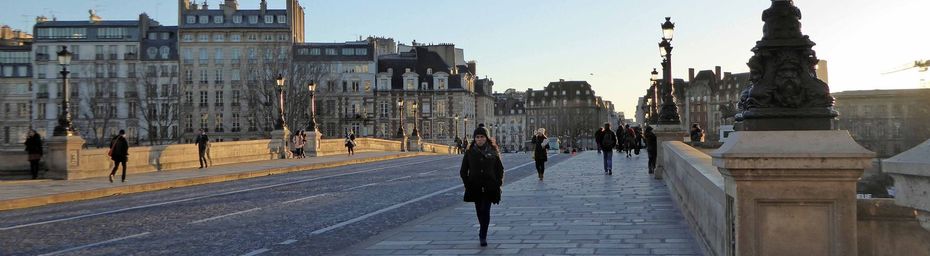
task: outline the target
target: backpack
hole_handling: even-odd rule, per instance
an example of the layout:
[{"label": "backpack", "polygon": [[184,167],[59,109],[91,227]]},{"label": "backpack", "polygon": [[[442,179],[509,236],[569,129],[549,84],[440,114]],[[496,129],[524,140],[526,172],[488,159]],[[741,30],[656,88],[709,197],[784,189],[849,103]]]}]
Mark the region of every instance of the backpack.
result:
[{"label": "backpack", "polygon": [[601,146],[604,148],[612,148],[615,146],[616,142],[616,138],[614,137],[615,135],[611,132],[605,132],[601,142]]}]

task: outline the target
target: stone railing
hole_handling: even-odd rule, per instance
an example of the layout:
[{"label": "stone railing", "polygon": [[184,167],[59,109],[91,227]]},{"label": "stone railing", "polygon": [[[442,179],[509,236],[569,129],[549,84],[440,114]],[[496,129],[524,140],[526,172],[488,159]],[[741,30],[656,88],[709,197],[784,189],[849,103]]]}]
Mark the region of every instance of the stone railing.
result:
[{"label": "stone railing", "polygon": [[664,164],[666,168],[664,180],[673,198],[690,224],[705,255],[727,255],[728,246],[731,240],[727,236],[728,232],[726,214],[727,197],[724,188],[724,179],[713,164],[710,156],[680,141],[663,142]]},{"label": "stone railing", "polygon": [[[401,147],[401,142],[399,141],[371,138],[358,138],[354,141],[356,142],[355,152],[393,151],[400,151]],[[345,139],[323,139],[321,141],[320,150],[317,152],[317,156],[335,155],[342,154],[347,154],[347,149],[345,146]]]},{"label": "stone railing", "polygon": [[917,219],[914,208],[896,205],[892,199],[859,199],[857,205],[857,215],[858,223],[857,227],[858,255],[881,256],[907,255],[918,256],[925,256],[930,255],[930,233],[923,229]]},{"label": "stone railing", "polygon": [[422,152],[426,152],[442,154],[454,154],[454,150],[452,146],[448,145],[437,144],[425,142],[421,144],[421,150]]},{"label": "stone railing", "polygon": [[[141,173],[199,167],[198,150],[196,144],[177,144],[169,145],[134,147],[129,148],[128,153],[127,169],[129,173]],[[277,145],[273,140],[267,139],[265,140],[258,140],[227,142],[218,142],[212,143],[208,151],[208,160],[211,165],[220,165],[265,160],[277,159],[279,155],[276,151]],[[108,148],[100,149],[82,149],[71,157],[77,157],[75,166],[66,172],[60,172],[51,167],[47,177],[57,179],[78,179],[107,176],[114,163],[107,154]]]}]

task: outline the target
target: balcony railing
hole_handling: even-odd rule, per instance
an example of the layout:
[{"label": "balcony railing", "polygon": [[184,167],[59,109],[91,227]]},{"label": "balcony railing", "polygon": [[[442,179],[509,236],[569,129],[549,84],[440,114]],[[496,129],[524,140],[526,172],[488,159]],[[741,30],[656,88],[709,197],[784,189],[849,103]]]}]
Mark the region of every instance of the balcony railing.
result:
[{"label": "balcony railing", "polygon": [[236,127],[232,127],[234,128],[231,128],[231,132],[241,132],[241,128]]},{"label": "balcony railing", "polygon": [[104,55],[102,54],[95,54],[95,60],[104,60]]},{"label": "balcony railing", "polygon": [[215,102],[214,106],[219,107],[221,107],[225,104],[222,102]]},{"label": "balcony railing", "polygon": [[118,54],[112,53],[110,54],[109,55],[109,60],[117,60],[117,58]]},{"label": "balcony railing", "polygon": [[207,103],[201,103],[200,102],[199,107],[205,108],[209,106],[209,104]]},{"label": "balcony railing", "polygon": [[127,53],[125,54],[124,55],[124,60],[136,60],[138,57],[138,55],[134,53]]},{"label": "balcony railing", "polygon": [[41,92],[36,94],[37,96],[37,98],[44,99],[48,98],[49,97],[49,93],[46,92],[42,93]]},{"label": "balcony railing", "polygon": [[233,107],[239,107],[240,105],[240,103],[238,102],[232,102],[231,105]]},{"label": "balcony railing", "polygon": [[47,54],[41,53],[37,53],[35,59],[36,57],[36,61],[48,61],[49,59],[49,55]]},{"label": "balcony railing", "polygon": [[220,127],[219,128],[215,128],[214,131],[217,132],[224,132],[224,128]]},{"label": "balcony railing", "polygon": [[125,95],[126,98],[134,98],[138,97],[138,92],[126,92]]}]

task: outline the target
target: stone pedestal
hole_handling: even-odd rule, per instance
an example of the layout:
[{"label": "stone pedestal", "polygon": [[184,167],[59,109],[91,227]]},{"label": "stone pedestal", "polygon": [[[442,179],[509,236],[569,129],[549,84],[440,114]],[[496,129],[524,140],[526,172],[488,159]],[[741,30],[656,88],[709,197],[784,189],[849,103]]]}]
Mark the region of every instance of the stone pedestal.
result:
[{"label": "stone pedestal", "polygon": [[918,219],[924,229],[930,231],[930,195],[930,162],[930,139],[911,149],[882,162],[883,172],[888,173],[894,180],[894,184],[896,192],[895,199],[896,204],[909,207],[916,209]]},{"label": "stone pedestal", "polygon": [[421,140],[419,136],[414,136],[408,140],[407,145],[407,151],[416,152],[422,151],[420,141],[421,143]]},{"label": "stone pedestal", "polygon": [[286,127],[282,130],[275,130],[271,132],[271,144],[269,150],[272,155],[272,159],[283,159],[287,157],[287,153],[290,149],[288,145],[289,145],[290,132]]},{"label": "stone pedestal", "polygon": [[307,140],[304,146],[304,152],[306,156],[316,156],[320,150],[322,138],[321,140],[321,134],[317,131],[306,131]]},{"label": "stone pedestal", "polygon": [[655,135],[656,133],[658,147],[657,149],[656,168],[653,175],[654,179],[662,179],[664,173],[663,142],[670,141],[683,141],[684,137],[688,136],[688,133],[683,131],[679,125],[658,125],[654,131]]},{"label": "stone pedestal", "polygon": [[80,176],[81,168],[81,152],[86,141],[79,136],[53,136],[47,139],[48,153],[45,157],[48,170],[45,175],[47,178],[58,179],[73,179],[84,178]]},{"label": "stone pedestal", "polygon": [[400,150],[401,152],[405,152],[408,151],[408,138],[405,134],[405,136],[399,138],[400,142]]},{"label": "stone pedestal", "polygon": [[816,131],[746,131],[734,132],[726,143],[719,149],[711,153],[715,165],[724,177],[727,200],[727,219],[732,233],[726,237],[736,245],[730,249],[737,255],[857,255],[856,182],[864,170],[870,166],[874,154],[857,144],[846,131],[834,130]]}]

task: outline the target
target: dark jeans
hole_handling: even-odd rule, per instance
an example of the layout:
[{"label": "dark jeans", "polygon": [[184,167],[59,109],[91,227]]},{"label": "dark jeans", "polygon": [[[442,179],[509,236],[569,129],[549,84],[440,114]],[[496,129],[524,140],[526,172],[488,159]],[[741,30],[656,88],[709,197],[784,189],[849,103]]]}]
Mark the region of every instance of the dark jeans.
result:
[{"label": "dark jeans", "polygon": [[545,161],[544,161],[539,160],[535,161],[535,164],[537,172],[539,175],[543,175],[545,170]]},{"label": "dark jeans", "polygon": [[206,148],[198,148],[199,160],[201,168],[202,167],[204,167],[208,166],[208,162],[206,158]]},{"label": "dark jeans", "polygon": [[115,175],[120,164],[122,164],[122,181],[125,181],[126,177],[126,161],[118,162],[119,161],[114,161],[114,166],[111,171],[110,175]]},{"label": "dark jeans", "polygon": [[649,168],[649,173],[653,173],[656,167],[656,164],[657,152],[648,152],[649,154],[649,164],[648,162]]},{"label": "dark jeans", "polygon": [[475,201],[475,206],[478,219],[480,227],[479,232],[479,238],[483,239],[487,239],[487,233],[490,220],[490,214],[491,202],[485,199],[482,199],[476,202]]},{"label": "dark jeans", "polygon": [[353,155],[354,153],[354,147],[347,147],[348,153],[349,155]]},{"label": "dark jeans", "polygon": [[612,150],[605,150],[603,156],[604,162],[604,171],[611,171],[612,169],[612,154],[613,154]]},{"label": "dark jeans", "polygon": [[39,161],[41,160],[29,160],[30,164],[30,170],[32,175],[32,179],[37,179],[38,175],[39,167]]}]

